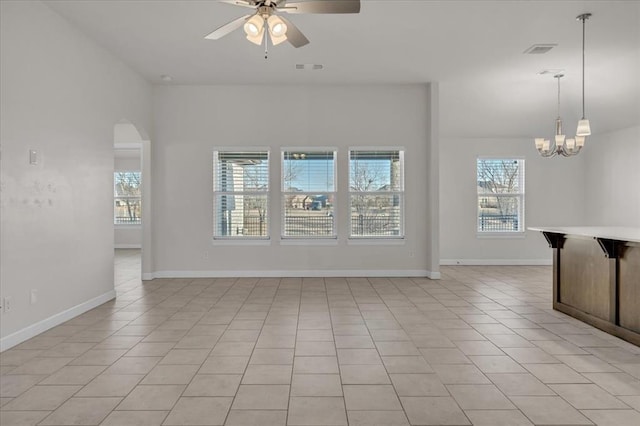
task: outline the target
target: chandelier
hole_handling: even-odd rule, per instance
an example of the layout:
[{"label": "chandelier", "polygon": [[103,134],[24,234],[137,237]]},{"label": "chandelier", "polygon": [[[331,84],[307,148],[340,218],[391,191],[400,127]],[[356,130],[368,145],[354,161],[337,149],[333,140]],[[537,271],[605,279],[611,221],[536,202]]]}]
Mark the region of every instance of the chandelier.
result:
[{"label": "chandelier", "polygon": [[556,131],[552,146],[551,140],[543,138],[535,138],[535,146],[541,156],[546,157],[552,157],[557,155],[561,155],[565,157],[573,156],[579,153],[584,145],[587,136],[591,135],[590,124],[585,115],[584,74],[585,76],[585,33],[586,21],[591,15],[591,13],[584,13],[575,18],[583,23],[582,43],[582,118],[579,120],[575,138],[566,138],[562,128],[562,120],[560,116],[560,79],[565,75],[561,74],[554,75],[558,82],[558,116],[556,120]]}]

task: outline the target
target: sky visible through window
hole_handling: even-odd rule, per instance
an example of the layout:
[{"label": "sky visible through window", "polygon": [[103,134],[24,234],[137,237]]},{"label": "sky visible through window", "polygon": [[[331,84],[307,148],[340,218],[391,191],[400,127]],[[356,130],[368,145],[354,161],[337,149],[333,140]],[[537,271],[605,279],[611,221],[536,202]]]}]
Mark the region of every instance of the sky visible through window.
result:
[{"label": "sky visible through window", "polygon": [[290,190],[304,192],[334,192],[334,161],[330,159],[284,159],[285,181],[285,190]]},{"label": "sky visible through window", "polygon": [[[285,189],[299,190],[301,192],[334,192],[334,161],[325,159],[284,159],[285,181]],[[385,186],[390,184],[390,180],[391,162],[387,159],[378,159],[374,160],[352,160],[352,164],[357,163],[358,167],[366,169],[370,171],[375,171],[376,181],[372,190],[378,190]]]}]

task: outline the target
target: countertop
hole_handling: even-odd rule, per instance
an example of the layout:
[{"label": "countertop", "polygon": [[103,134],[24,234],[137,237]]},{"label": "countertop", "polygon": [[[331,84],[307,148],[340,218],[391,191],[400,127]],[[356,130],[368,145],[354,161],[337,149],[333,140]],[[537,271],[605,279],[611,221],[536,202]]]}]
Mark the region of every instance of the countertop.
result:
[{"label": "countertop", "polygon": [[535,231],[555,233],[588,237],[600,238],[640,243],[640,228],[626,227],[590,227],[586,226],[584,227],[529,227],[528,230]]}]

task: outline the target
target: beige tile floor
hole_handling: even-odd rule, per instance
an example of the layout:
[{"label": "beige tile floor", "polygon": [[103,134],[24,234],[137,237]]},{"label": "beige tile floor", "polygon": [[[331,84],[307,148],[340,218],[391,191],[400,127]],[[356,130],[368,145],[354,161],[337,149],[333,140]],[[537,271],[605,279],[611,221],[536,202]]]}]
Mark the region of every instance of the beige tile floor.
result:
[{"label": "beige tile floor", "polygon": [[125,249],[116,253],[117,299],[101,306],[1,354],[1,426],[20,425],[382,425],[597,425],[640,426],[640,349],[550,309],[551,292],[550,267],[443,267],[443,280],[398,278],[168,279],[142,283],[139,279],[139,251]]}]

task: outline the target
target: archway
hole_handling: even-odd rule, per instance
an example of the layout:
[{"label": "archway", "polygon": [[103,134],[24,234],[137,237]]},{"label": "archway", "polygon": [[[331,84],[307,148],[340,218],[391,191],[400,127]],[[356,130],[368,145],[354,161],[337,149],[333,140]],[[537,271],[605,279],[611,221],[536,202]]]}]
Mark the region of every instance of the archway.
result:
[{"label": "archway", "polygon": [[[129,220],[134,226],[138,224],[139,235],[137,240],[125,240],[119,246],[139,246],[141,250],[141,269],[140,273],[143,280],[152,278],[152,265],[151,210],[151,165],[150,140],[146,131],[127,120],[122,120],[114,125],[114,172],[128,168],[127,166],[118,167],[119,158],[129,159],[128,164],[135,164],[137,159],[140,182],[140,195],[139,202],[142,206],[140,215],[131,214],[131,206],[127,205],[126,210],[127,214],[125,220]],[[114,233],[114,244],[118,247],[117,235],[117,228]],[[118,227],[115,213],[114,215],[114,227]],[[118,211],[114,199],[114,212]],[[121,163],[126,164],[127,160]]]}]

